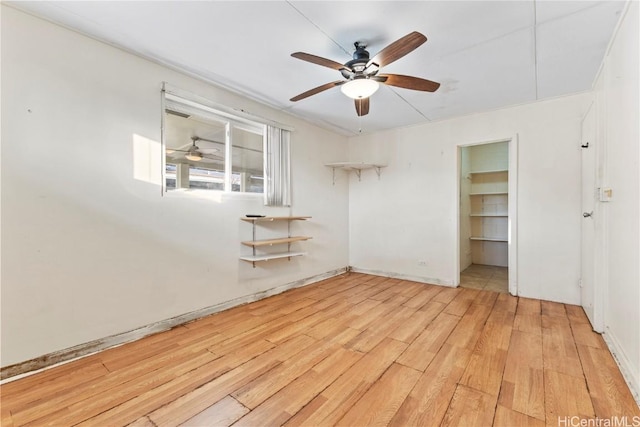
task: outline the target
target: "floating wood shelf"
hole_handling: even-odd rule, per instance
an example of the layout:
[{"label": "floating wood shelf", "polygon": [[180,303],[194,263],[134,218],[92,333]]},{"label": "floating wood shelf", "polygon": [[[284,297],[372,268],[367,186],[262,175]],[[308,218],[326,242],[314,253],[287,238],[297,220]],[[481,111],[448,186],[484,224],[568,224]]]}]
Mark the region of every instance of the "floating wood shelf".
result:
[{"label": "floating wood shelf", "polygon": [[282,238],[259,240],[249,241],[245,241],[241,242],[243,245],[255,247],[266,246],[271,246],[277,244],[289,243],[299,241],[303,241],[311,239],[313,237],[305,236],[293,236],[291,237]]},{"label": "floating wood shelf", "polygon": [[312,216],[288,216],[284,217],[267,216],[263,217],[243,217],[239,219],[249,222],[263,222],[280,221],[303,220],[310,219]]},{"label": "floating wood shelf", "polygon": [[374,163],[356,162],[335,162],[325,164],[325,166],[333,168],[333,183],[335,186],[335,169],[341,169],[347,171],[354,171],[357,175],[359,182],[361,179],[361,171],[367,169],[375,169],[378,178],[380,179],[381,169],[388,165]]},{"label": "floating wood shelf", "polygon": [[299,256],[303,256],[307,254],[303,252],[282,252],[280,253],[276,253],[259,255],[255,255],[241,256],[240,259],[244,261],[255,263],[256,262],[266,261],[276,259],[289,258]]},{"label": "floating wood shelf", "polygon": [[[313,237],[307,236],[291,236],[291,221],[300,220],[306,220],[311,218],[311,216],[265,216],[263,217],[240,217],[242,221],[250,222],[252,225],[252,240],[248,241],[242,241],[241,244],[252,248],[252,255],[241,255],[239,259],[252,263],[254,268],[256,267],[255,263],[258,262],[284,258],[289,258],[306,255],[304,252],[297,252],[291,251],[291,243],[308,240]],[[282,221],[287,222],[287,236],[280,237],[269,239],[256,239],[256,223],[268,223]],[[281,244],[287,244],[287,252],[257,254],[255,249]]]},{"label": "floating wood shelf", "polygon": [[472,237],[474,236],[470,237],[470,240],[481,241],[504,242],[508,242],[508,239],[506,238],[483,237]]}]

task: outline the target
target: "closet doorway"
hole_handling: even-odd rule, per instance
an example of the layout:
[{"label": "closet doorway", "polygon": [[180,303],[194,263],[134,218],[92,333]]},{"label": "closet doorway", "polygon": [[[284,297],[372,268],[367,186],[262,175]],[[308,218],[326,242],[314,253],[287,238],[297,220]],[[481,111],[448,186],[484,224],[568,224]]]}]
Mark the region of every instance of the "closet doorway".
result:
[{"label": "closet doorway", "polygon": [[459,271],[459,285],[463,287],[515,294],[515,283],[510,288],[510,278],[511,228],[514,223],[511,213],[510,204],[515,198],[509,193],[513,186],[510,182],[514,175],[510,169],[510,152],[511,140],[500,141],[459,147]]}]

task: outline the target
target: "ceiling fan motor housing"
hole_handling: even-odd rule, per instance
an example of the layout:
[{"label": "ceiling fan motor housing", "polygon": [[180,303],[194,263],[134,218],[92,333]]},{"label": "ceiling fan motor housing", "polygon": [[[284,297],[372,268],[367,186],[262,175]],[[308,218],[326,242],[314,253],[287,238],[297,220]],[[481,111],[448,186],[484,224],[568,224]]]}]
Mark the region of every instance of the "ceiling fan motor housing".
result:
[{"label": "ceiling fan motor housing", "polygon": [[[344,64],[347,68],[357,74],[364,72],[367,64],[369,62],[370,56],[369,52],[365,48],[365,46],[360,44],[356,42],[355,45],[356,49],[353,54],[353,59]],[[346,73],[350,75],[352,73]]]}]

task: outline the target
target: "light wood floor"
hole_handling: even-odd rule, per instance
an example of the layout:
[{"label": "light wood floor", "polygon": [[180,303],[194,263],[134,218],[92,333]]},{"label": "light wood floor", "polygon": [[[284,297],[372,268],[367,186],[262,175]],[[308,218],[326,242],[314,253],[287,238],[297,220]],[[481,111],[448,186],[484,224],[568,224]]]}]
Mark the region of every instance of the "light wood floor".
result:
[{"label": "light wood floor", "polygon": [[600,335],[593,333],[581,307],[515,297],[490,291],[443,287],[352,273],[219,313],[168,331],[9,383],[2,386],[2,425],[113,426],[130,424],[136,426],[298,425],[491,426],[558,425],[558,417],[608,418],[614,416],[639,416],[640,412]]}]

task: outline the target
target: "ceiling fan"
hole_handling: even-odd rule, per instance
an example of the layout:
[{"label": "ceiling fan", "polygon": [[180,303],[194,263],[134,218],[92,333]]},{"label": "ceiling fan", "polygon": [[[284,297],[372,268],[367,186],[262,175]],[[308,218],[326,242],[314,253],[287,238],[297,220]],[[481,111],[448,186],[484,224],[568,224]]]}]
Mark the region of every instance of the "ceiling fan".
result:
[{"label": "ceiling fan", "polygon": [[183,150],[171,148],[166,147],[166,154],[171,154],[177,152],[185,153],[184,156],[187,160],[196,161],[200,161],[204,159],[208,159],[213,160],[222,159],[222,156],[212,154],[221,150],[214,148],[206,148],[202,149],[196,145],[196,141],[203,141],[212,143],[216,143],[220,144],[220,142],[203,138],[196,136],[191,137],[192,144],[187,150]]},{"label": "ceiling fan", "polygon": [[381,68],[403,57],[427,41],[426,37],[421,33],[414,31],[387,46],[371,59],[365,44],[359,42],[354,42],[355,50],[352,60],[342,64],[329,59],[302,52],[291,53],[292,57],[340,71],[344,79],[324,84],[293,97],[290,101],[295,102],[337,86],[341,86],[341,91],[347,96],[354,99],[357,116],[363,116],[369,113],[369,98],[379,87],[379,83],[408,89],[433,92],[439,88],[440,83],[416,77],[396,74],[378,74]]}]

